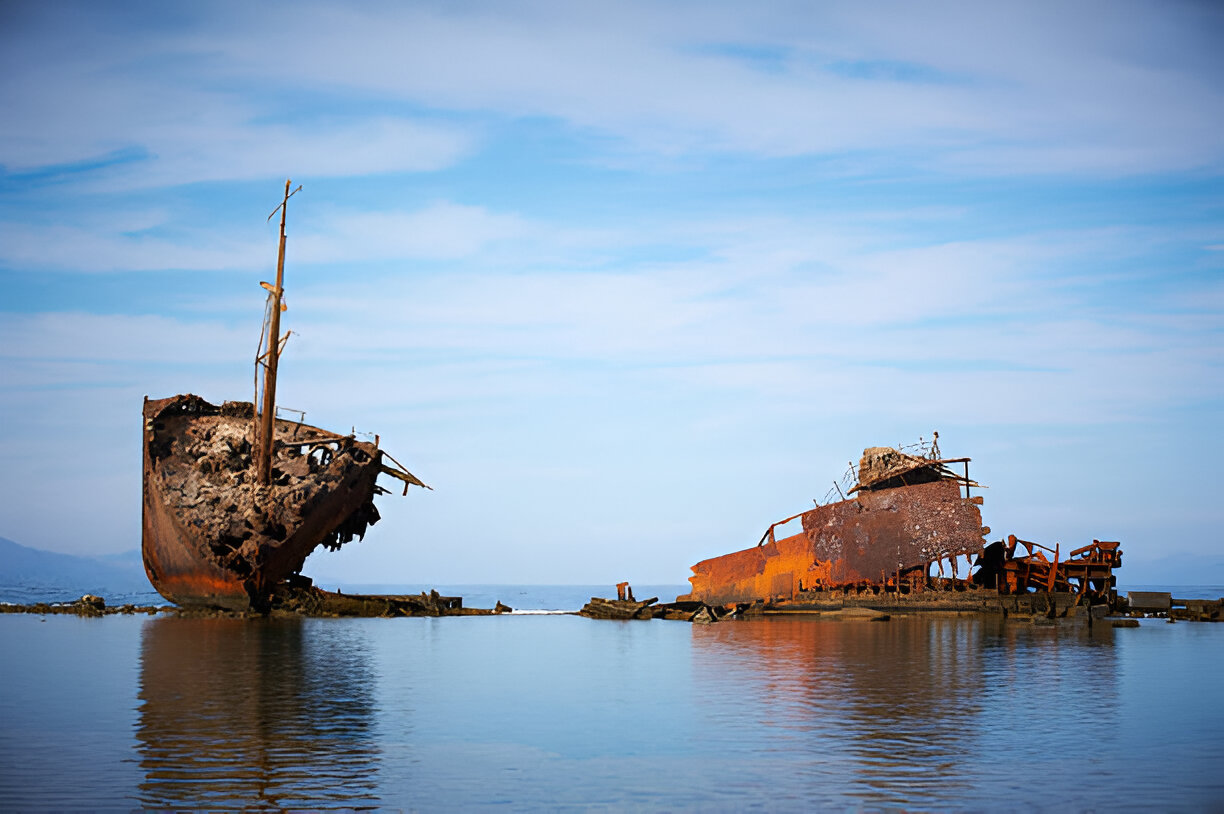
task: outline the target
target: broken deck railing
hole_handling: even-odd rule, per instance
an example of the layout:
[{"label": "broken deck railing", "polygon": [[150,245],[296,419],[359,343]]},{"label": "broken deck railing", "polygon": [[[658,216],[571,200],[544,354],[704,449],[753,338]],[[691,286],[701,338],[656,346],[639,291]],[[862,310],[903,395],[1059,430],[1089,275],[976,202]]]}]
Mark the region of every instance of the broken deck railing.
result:
[{"label": "broken deck railing", "polygon": [[415,485],[432,491],[432,488],[419,479],[411,473],[393,457],[384,450],[382,453],[385,459],[391,461],[394,466],[389,466],[385,463],[382,464],[381,472],[399,480],[404,483],[404,490],[403,494],[407,495],[409,486]]},{"label": "broken deck railing", "polygon": [[[1094,540],[1091,544],[1071,551],[1066,560],[1060,560],[1060,546],[1057,542],[1053,548],[1009,535],[1000,590],[1006,593],[1023,593],[1033,590],[1050,592],[1060,590],[1099,594],[1107,592],[1114,587],[1113,569],[1121,566],[1120,542]],[[1021,544],[1029,553],[1017,557],[1015,551]],[[1053,554],[1052,560],[1046,553]]]},{"label": "broken deck railing", "polygon": [[[298,432],[305,426],[299,422],[289,435],[275,439],[275,448],[296,448],[299,454],[310,457],[314,464],[325,467],[330,461],[331,457],[343,447],[353,446],[356,439],[356,433],[343,435],[310,427],[310,437],[297,438]],[[383,459],[379,471],[405,483],[403,494],[407,496],[408,486],[418,486],[432,491],[432,487],[420,480],[385,450],[379,450]],[[377,435],[373,435],[374,444],[376,448],[381,438]]]}]

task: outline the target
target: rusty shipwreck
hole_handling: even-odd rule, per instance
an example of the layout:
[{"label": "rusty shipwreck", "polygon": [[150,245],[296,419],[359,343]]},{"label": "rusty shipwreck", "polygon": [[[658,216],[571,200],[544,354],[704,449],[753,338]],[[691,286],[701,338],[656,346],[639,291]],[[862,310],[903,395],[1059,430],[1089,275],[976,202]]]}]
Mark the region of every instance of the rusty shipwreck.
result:
[{"label": "rusty shipwreck", "polygon": [[362,535],[380,517],[372,498],[385,491],[376,481],[384,473],[408,485],[426,486],[379,448],[377,435],[369,441],[277,417],[275,397],[279,358],[289,334],[281,335],[280,318],[284,305],[285,218],[291,184],[286,182],[283,202],[271,214],[281,213],[276,284],[260,283],[268,293],[256,364],[254,401],[213,404],[191,394],[144,401],[142,547],[144,565],[150,582],[161,595],[175,604],[238,610],[265,610],[275,587],[298,574],[307,556],[321,544],[333,550]]},{"label": "rusty shipwreck", "polygon": [[691,592],[677,601],[699,601],[714,606],[761,602],[776,608],[793,608],[856,597],[873,597],[878,600],[924,597],[938,602],[938,594],[973,592],[1007,596],[1035,593],[1068,596],[1075,602],[1112,605],[1117,599],[1114,569],[1122,565],[1120,543],[1095,540],[1071,551],[1019,539],[1014,535],[987,545],[980,510],[982,497],[971,492],[980,486],[969,477],[969,458],[942,458],[936,433],[933,441],[908,448],[873,447],[865,450],[857,468],[847,471],[844,490],[836,481],[825,503],[770,525],[756,546],[702,561],[692,567]]}]

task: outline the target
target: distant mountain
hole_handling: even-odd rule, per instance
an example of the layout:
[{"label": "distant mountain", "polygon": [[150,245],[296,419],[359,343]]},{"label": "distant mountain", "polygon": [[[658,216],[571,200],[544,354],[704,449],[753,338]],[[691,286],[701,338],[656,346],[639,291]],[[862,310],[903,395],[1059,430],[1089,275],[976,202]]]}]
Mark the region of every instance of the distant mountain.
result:
[{"label": "distant mountain", "polygon": [[68,601],[89,593],[105,597],[112,605],[122,601],[151,601],[155,593],[144,572],[139,550],[94,558],[55,553],[27,547],[0,536],[0,601],[27,603],[41,601]]}]

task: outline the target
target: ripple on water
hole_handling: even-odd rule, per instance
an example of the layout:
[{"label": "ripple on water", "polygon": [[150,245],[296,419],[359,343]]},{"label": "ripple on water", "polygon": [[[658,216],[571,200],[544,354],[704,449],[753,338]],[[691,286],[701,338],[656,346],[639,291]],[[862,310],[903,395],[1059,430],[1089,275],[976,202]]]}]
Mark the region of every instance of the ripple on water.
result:
[{"label": "ripple on water", "polygon": [[1224,625],[1147,624],[1137,629],[1039,627],[979,619],[895,617],[889,622],[771,618],[704,626],[660,621],[621,623],[552,615],[390,620],[273,620],[0,617],[0,721],[0,809],[444,808],[709,810],[847,808],[964,809],[1209,809],[1224,797],[1216,767],[1224,757],[1224,702],[1204,688],[1224,665]]}]

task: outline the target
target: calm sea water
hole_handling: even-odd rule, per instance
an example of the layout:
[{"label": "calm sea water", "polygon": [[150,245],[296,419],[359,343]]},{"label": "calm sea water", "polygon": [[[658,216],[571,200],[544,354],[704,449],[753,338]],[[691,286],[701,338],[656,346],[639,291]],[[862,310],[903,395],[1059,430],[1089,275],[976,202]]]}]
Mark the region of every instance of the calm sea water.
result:
[{"label": "calm sea water", "polygon": [[676,622],[606,622],[561,615],[395,619],[254,620],[1,615],[0,628],[0,809],[278,809],[799,811],[804,810],[1224,810],[1224,703],[1217,688],[1224,665],[1224,625],[1146,620],[1136,629],[1045,627],[968,618],[899,618],[883,623],[778,617],[705,626]]}]

